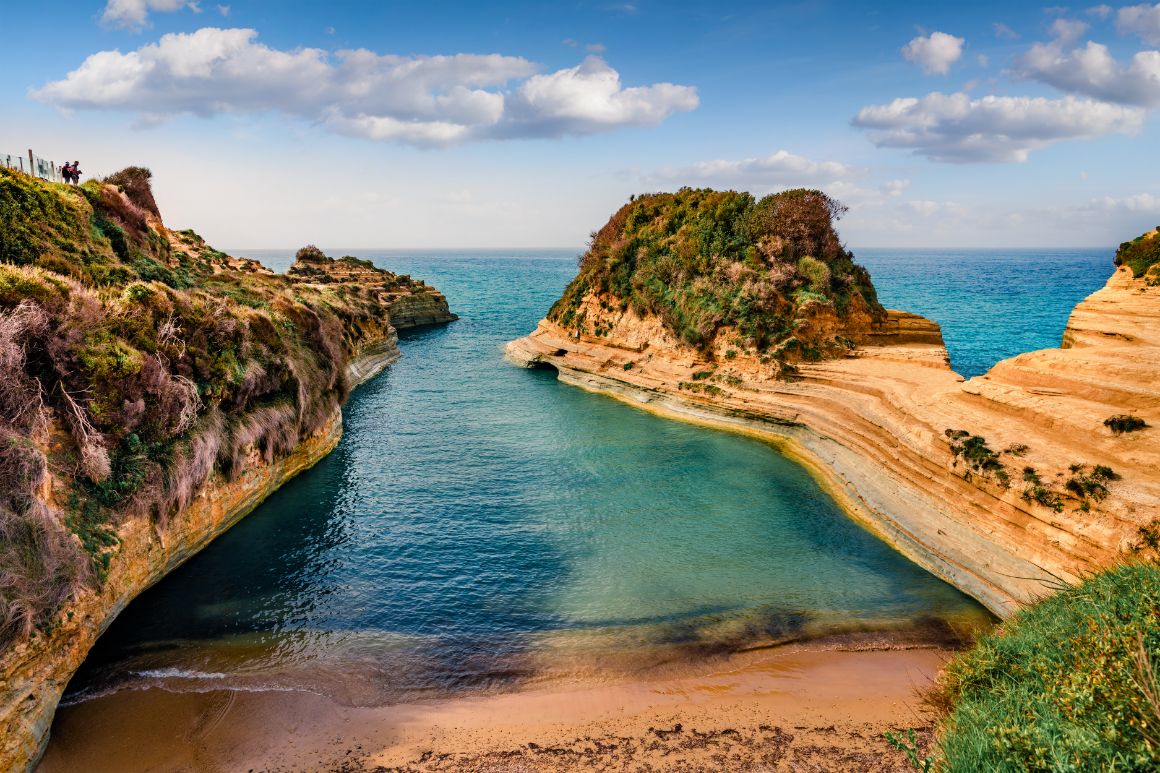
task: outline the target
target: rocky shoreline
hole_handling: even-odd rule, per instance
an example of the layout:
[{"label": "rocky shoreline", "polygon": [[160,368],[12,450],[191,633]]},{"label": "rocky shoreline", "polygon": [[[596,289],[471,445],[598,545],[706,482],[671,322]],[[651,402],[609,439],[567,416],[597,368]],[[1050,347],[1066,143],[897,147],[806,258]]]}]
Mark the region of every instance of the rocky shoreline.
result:
[{"label": "rocky shoreline", "polygon": [[[894,310],[844,358],[796,364],[796,376],[785,379],[754,356],[708,357],[673,337],[658,321],[591,296],[582,303],[603,335],[579,332],[545,319],[532,334],[507,344],[507,358],[521,366],[554,368],[562,381],[611,396],[661,414],[754,434],[773,441],[805,464],[854,518],[920,565],[958,587],[1003,618],[1059,586],[1116,561],[1160,512],[1160,450],[1144,433],[1116,435],[1102,425],[1107,416],[1132,413],[1155,425],[1160,419],[1160,289],[1120,267],[1104,287],[1076,307],[1060,348],[1028,353],[997,364],[988,374],[965,381],[953,372],[936,323]],[[1005,482],[975,469],[957,454],[948,431],[978,436],[995,451],[1010,479]],[[1118,477],[1098,503],[1070,495],[1064,481],[1074,465],[1111,467]],[[1036,501],[1026,470],[1044,481],[1041,488],[1058,497],[1058,507]]]}]

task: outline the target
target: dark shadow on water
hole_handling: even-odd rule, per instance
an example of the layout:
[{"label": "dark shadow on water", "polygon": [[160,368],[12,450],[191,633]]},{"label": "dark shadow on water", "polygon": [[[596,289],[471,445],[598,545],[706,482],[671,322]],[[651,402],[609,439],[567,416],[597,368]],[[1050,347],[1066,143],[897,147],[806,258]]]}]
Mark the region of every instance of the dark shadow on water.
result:
[{"label": "dark shadow on water", "polygon": [[[222,641],[242,641],[254,652],[234,665],[265,659],[289,648],[307,666],[316,655],[311,647],[344,646],[344,630],[352,622],[326,610],[327,599],[342,598],[361,567],[351,565],[345,555],[356,549],[368,515],[357,508],[357,466],[372,463],[344,437],[335,451],[273,493],[263,504],[205,549],[132,601],[98,640],[66,690],[65,701],[133,682],[133,676],[177,655],[211,650]],[[417,613],[391,633],[415,638],[404,652],[379,654],[379,664],[366,672],[381,681],[382,695],[399,697],[485,688],[528,676],[529,632],[544,620],[526,621],[517,614],[498,614],[491,622],[501,634],[491,635],[468,622],[456,631],[457,600],[426,596],[403,605]],[[542,583],[556,582],[565,565],[549,543],[527,544],[530,535],[522,534],[520,550],[508,549],[506,554],[533,553],[538,557],[535,578]],[[356,392],[344,412],[357,421],[364,404],[391,387],[391,371]],[[534,587],[504,587],[505,598],[514,609],[533,605],[520,599]],[[446,332],[443,327],[406,332],[408,341],[438,340]],[[355,645],[352,658],[365,661],[367,654]],[[209,653],[206,668],[215,670],[216,655]]]}]

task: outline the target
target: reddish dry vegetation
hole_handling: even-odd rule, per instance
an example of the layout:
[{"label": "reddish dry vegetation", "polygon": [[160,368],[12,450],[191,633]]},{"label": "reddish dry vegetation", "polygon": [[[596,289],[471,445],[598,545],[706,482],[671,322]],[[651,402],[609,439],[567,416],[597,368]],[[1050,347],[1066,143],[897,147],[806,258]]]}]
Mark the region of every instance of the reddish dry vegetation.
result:
[{"label": "reddish dry vegetation", "polygon": [[[249,458],[272,461],[327,424],[348,393],[346,362],[365,339],[386,335],[390,325],[377,290],[354,283],[322,284],[273,274],[256,263],[232,258],[211,248],[192,231],[172,232],[161,225],[146,169],[130,168],[104,181],[73,187],[50,184],[0,169],[0,647],[51,628],[63,605],[79,590],[101,584],[118,545],[117,526],[124,518],[149,517],[160,525],[187,504],[210,476],[235,477]],[[369,267],[389,285],[393,276]]]}]

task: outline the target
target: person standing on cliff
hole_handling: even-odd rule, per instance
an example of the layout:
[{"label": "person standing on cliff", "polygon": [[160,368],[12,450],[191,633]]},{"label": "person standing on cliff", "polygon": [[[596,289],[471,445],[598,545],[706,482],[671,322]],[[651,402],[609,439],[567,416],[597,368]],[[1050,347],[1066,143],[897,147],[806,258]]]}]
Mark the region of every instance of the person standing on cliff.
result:
[{"label": "person standing on cliff", "polygon": [[72,184],[79,184],[80,179],[81,171],[79,167],[79,161],[74,161],[71,167],[71,172]]},{"label": "person standing on cliff", "polygon": [[60,168],[60,172],[63,182],[67,184],[71,184],[72,169],[69,163],[65,162]]}]

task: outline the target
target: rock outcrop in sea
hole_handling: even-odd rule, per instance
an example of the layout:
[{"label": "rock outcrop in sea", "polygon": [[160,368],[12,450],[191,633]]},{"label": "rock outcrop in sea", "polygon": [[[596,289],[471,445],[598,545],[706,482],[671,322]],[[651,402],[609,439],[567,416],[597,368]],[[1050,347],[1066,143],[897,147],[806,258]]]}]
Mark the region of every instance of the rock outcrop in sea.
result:
[{"label": "rock outcrop in sea", "polygon": [[95,640],[130,601],[237,522],[286,481],[333,450],[342,432],[341,408],[351,390],[380,372],[399,356],[396,329],[453,320],[444,296],[424,282],[387,272],[354,258],[329,259],[315,248],[304,248],[288,275],[277,275],[258,263],[214,250],[194,232],[166,229],[151,193],[148,170],[132,167],[105,180],[74,187],[48,183],[0,168],[0,770],[27,770],[43,751],[57,702]]},{"label": "rock outcrop in sea", "polygon": [[[937,323],[899,310],[875,313],[872,289],[859,289],[864,304],[849,301],[851,280],[840,278],[831,261],[794,250],[790,236],[820,244],[831,229],[830,219],[779,212],[776,196],[748,207],[769,206],[769,225],[748,226],[752,214],[689,205],[691,200],[711,201],[712,191],[636,198],[599,232],[563,298],[531,334],[507,345],[508,358],[522,366],[554,368],[562,380],[667,415],[748,432],[771,440],[810,468],[851,515],[911,559],[976,598],[1001,617],[1154,541],[1160,519],[1160,370],[1160,263],[1139,256],[1160,243],[1152,234],[1125,245],[1107,285],[1076,306],[1059,348],[1030,352],[999,363],[984,375],[967,380],[952,371]],[[685,320],[700,319],[692,336]]]}]

